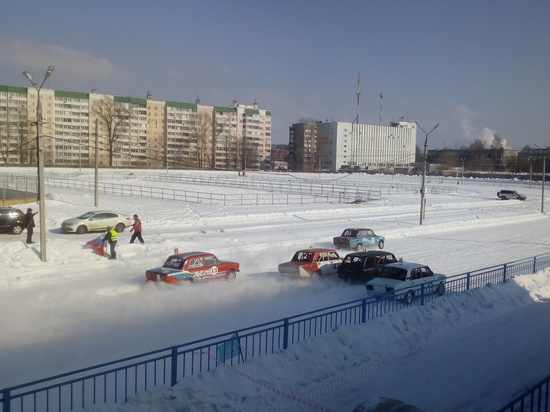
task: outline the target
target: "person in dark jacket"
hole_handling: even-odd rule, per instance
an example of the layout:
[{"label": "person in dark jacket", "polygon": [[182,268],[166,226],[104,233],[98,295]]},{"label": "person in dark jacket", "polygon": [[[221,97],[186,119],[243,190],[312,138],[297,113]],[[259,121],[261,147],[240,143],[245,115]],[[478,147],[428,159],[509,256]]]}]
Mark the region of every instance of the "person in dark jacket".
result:
[{"label": "person in dark jacket", "polygon": [[28,244],[35,243],[32,241],[33,231],[33,230],[35,226],[34,217],[37,213],[33,213],[32,208],[28,208],[26,213],[25,216],[24,224],[27,231],[27,236],[26,243]]},{"label": "person in dark jacket", "polygon": [[111,227],[107,227],[107,233],[104,237],[103,240],[107,242],[109,242],[110,248],[110,255],[109,259],[117,260],[116,259],[116,253],[115,249],[117,244],[118,239],[118,235],[116,231]]},{"label": "person in dark jacket", "polygon": [[132,229],[129,231],[133,233],[131,237],[130,244],[134,243],[135,239],[137,238],[141,243],[142,245],[144,242],[142,236],[142,225],[141,220],[137,217],[139,216],[135,214],[134,216],[133,214],[134,222],[132,225]]}]

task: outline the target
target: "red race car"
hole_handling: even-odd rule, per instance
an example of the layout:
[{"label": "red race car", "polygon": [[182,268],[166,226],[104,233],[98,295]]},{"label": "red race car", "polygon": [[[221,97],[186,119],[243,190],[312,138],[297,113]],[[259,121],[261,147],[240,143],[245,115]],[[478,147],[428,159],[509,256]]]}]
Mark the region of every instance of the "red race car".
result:
[{"label": "red race car", "polygon": [[278,269],[283,276],[294,277],[317,277],[327,275],[335,274],[339,265],[341,264],[342,260],[336,251],[332,249],[320,248],[301,249],[295,253],[291,261],[279,264]]},{"label": "red race car", "polygon": [[146,281],[160,281],[168,283],[199,282],[215,279],[224,279],[228,281],[234,281],[239,270],[239,263],[235,262],[220,261],[214,254],[202,252],[188,252],[169,256],[162,267],[146,270]]}]

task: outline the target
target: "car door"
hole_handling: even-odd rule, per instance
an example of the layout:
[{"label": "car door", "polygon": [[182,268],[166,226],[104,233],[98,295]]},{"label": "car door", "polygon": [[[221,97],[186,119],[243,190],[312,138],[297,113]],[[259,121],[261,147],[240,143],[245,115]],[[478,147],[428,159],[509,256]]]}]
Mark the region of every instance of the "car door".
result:
[{"label": "car door", "polygon": [[417,295],[421,293],[421,286],[423,282],[421,268],[413,268],[412,270],[411,268],[409,275],[408,284],[406,288],[408,290],[414,290],[415,294],[417,294]]},{"label": "car door", "polygon": [[225,272],[220,270],[219,265],[220,263],[214,255],[204,256],[202,273],[205,278],[214,278],[221,277],[225,276]]},{"label": "car door", "polygon": [[425,286],[425,293],[434,293],[437,288],[438,284],[434,275],[433,277],[433,273],[430,268],[426,266],[426,267],[419,268],[421,272],[423,282]]},{"label": "car door", "polygon": [[365,232],[364,236],[367,244],[371,246],[376,245],[376,236],[372,230],[370,229],[368,229],[363,232]]},{"label": "car door", "polygon": [[105,224],[105,213],[97,213],[95,214],[86,220],[88,220],[87,227],[88,225],[88,230],[93,231],[101,230],[105,230],[107,226],[107,224]]},{"label": "car door", "polygon": [[8,210],[0,210],[0,230],[4,231],[9,228],[10,223],[9,220],[9,214]]},{"label": "car door", "polygon": [[202,278],[205,276],[204,265],[204,261],[203,257],[194,257],[190,259],[189,258],[189,262],[187,266],[187,271],[192,274],[194,278]]}]

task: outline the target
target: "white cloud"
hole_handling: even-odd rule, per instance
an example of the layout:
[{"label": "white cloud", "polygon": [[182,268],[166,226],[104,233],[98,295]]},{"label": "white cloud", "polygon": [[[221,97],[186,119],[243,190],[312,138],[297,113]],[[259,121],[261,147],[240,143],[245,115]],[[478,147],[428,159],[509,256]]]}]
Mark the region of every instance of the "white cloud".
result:
[{"label": "white cloud", "polygon": [[108,79],[121,78],[129,75],[126,69],[119,68],[107,59],[103,57],[98,57],[75,50],[56,45],[27,42],[16,39],[7,39],[0,36],[0,50],[2,50],[2,66],[10,66],[33,73],[40,77],[49,65],[55,66],[57,75],[60,71],[67,82],[80,80],[97,79]]}]

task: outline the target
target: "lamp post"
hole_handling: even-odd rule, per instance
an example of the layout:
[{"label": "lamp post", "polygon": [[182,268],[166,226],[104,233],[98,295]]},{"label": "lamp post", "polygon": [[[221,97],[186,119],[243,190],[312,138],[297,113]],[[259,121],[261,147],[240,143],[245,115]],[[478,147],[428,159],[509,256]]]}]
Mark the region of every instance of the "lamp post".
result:
[{"label": "lamp post", "polygon": [[528,158],[527,160],[528,160],[530,164],[530,168],[529,177],[530,182],[532,182],[532,167],[533,161],[536,159],[532,158]]},{"label": "lamp post", "polygon": [[546,159],[547,155],[546,154],[548,150],[549,147],[543,148],[542,148],[535,144],[536,147],[541,150],[544,150],[543,164],[542,171],[542,183],[541,204],[541,213],[544,213],[544,209],[545,191],[545,185],[546,165]]},{"label": "lamp post", "polygon": [[46,262],[46,243],[45,212],[44,179],[44,156],[42,136],[42,107],[40,97],[40,91],[46,80],[54,71],[54,66],[49,66],[46,72],[43,80],[39,87],[33,81],[32,77],[28,72],[24,71],[23,76],[29,80],[32,85],[37,91],[37,106],[36,110],[37,114],[37,137],[38,187],[39,216],[40,228],[40,256],[42,262]]},{"label": "lamp post", "polygon": [[427,150],[428,138],[429,134],[435,130],[440,124],[437,124],[428,132],[425,131],[420,124],[421,123],[416,122],[419,128],[425,133],[424,154],[424,159],[423,170],[421,190],[421,195],[420,218],[420,225],[422,225],[425,212],[425,181],[426,177],[427,157]]}]

